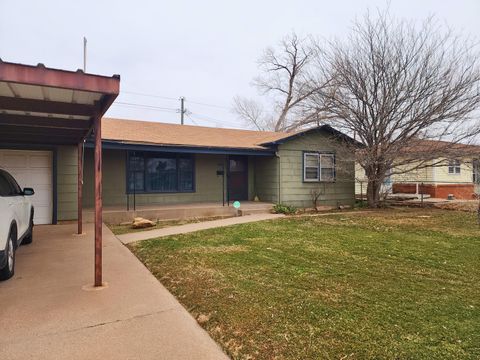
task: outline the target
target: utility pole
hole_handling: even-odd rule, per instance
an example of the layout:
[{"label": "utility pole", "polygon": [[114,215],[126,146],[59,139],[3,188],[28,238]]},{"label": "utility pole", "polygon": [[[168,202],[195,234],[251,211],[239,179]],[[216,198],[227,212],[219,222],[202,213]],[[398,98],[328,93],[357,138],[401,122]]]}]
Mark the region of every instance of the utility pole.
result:
[{"label": "utility pole", "polygon": [[83,71],[86,72],[86,68],[87,52],[87,41],[86,37],[83,37]]},{"label": "utility pole", "polygon": [[180,110],[181,120],[181,125],[184,125],[184,116],[187,111],[184,105],[185,99],[182,95],[182,97],[180,97],[181,106]]}]

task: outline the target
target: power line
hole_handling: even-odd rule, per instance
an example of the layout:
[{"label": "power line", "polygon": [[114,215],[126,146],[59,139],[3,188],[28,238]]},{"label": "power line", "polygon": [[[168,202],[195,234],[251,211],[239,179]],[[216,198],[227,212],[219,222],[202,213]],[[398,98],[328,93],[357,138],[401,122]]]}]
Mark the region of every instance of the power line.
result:
[{"label": "power line", "polygon": [[[176,108],[162,107],[153,105],[136,103],[130,102],[123,102],[117,101],[112,104],[113,106],[128,107],[126,108],[141,109],[152,110],[162,112],[175,113],[182,112],[182,107],[180,110]],[[212,123],[216,125],[221,125],[223,124],[228,125],[232,125],[238,127],[238,124],[236,123],[224,120],[220,120],[206,115],[195,112],[195,113],[189,111],[183,107],[183,115],[188,115],[190,120],[195,121],[190,115],[196,116],[198,120],[205,122]],[[199,123],[194,122],[196,126]],[[178,99],[175,100],[178,101]]]},{"label": "power line", "polygon": [[230,110],[230,108],[224,106],[211,104],[204,103],[200,102],[190,101],[190,103],[191,103],[204,106],[215,108]]},{"label": "power line", "polygon": [[205,119],[209,119],[211,122],[222,123],[222,122],[229,123],[228,121],[221,120],[205,115],[196,112],[194,113],[192,112],[191,114],[198,116]]},{"label": "power line", "polygon": [[[149,97],[164,99],[174,101],[178,101],[178,98],[168,97],[159,95],[140,92],[125,91],[123,90],[120,92],[122,93],[134,95]],[[221,109],[230,110],[228,107],[215,104],[210,104],[208,103],[191,101],[189,100],[190,103],[199,105],[204,106]]]},{"label": "power line", "polygon": [[202,114],[190,112],[191,115],[197,116],[197,119],[203,121],[215,124],[216,125],[221,124],[232,125],[238,127],[238,125],[239,124],[228,121],[216,119]]},{"label": "power line", "polygon": [[191,117],[189,113],[186,114],[187,118],[191,120],[193,124],[199,126],[199,124],[192,118]]},{"label": "power line", "polygon": [[178,109],[173,108],[161,107],[152,105],[144,104],[132,103],[128,102],[124,102],[116,101],[118,102],[114,102],[113,105],[121,105],[135,107],[146,108],[151,109],[166,110],[170,110],[175,112]]},{"label": "power line", "polygon": [[179,101],[178,100],[177,98],[168,97],[152,94],[143,93],[139,92],[134,92],[126,91],[122,90],[121,93],[123,93],[135,95],[141,96],[158,98],[175,101]]},{"label": "power line", "polygon": [[[169,110],[153,109],[149,108],[145,108],[143,109],[157,111],[157,112],[161,112],[170,113],[170,114],[175,113],[175,111]],[[116,105],[116,106],[129,108],[130,109],[141,109],[143,108],[136,107],[132,107],[124,105]]]}]

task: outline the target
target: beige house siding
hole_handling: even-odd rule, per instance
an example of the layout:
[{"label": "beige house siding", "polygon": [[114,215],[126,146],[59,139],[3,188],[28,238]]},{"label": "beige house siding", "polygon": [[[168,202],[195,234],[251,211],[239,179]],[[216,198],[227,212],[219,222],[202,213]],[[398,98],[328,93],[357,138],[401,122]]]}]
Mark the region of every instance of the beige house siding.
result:
[{"label": "beige house siding", "polygon": [[57,167],[56,171],[57,177],[57,221],[77,219],[77,181],[78,177],[77,156],[77,146],[57,146]]},{"label": "beige house siding", "polygon": [[[278,153],[280,160],[280,202],[302,208],[311,208],[313,205],[311,192],[314,190],[320,191],[324,194],[319,197],[318,205],[334,206],[345,205],[353,206],[355,186],[354,181],[354,163],[353,159],[348,159],[348,154],[342,151],[341,143],[335,141],[331,141],[326,134],[317,132],[308,134],[286,142],[278,147]],[[335,153],[336,169],[336,178],[335,182],[303,182],[303,153],[306,151],[330,152]]]},{"label": "beige house siding", "polygon": [[[222,202],[222,176],[217,176],[216,173],[220,165],[224,163],[225,159],[224,155],[211,155],[197,154],[195,157],[195,192],[181,193],[137,194],[136,195],[136,205],[161,204],[174,204],[198,202]],[[127,206],[126,183],[126,152],[122,150],[103,149],[103,204],[106,206]],[[87,148],[85,159],[84,194],[84,207],[93,207],[93,151]],[[133,204],[133,193],[130,197],[131,204]],[[253,188],[253,173],[251,182]]]},{"label": "beige house siding", "polygon": [[410,183],[415,182],[420,182],[430,183],[434,181],[434,168],[431,166],[432,162],[429,162],[429,164],[422,164],[429,166],[416,169],[414,168],[420,165],[419,164],[407,165],[403,165],[396,168],[396,172],[397,171],[401,172],[401,174],[393,174],[391,177],[392,182],[406,182]]},{"label": "beige house siding", "polygon": [[460,174],[448,174],[448,165],[439,165],[435,166],[434,170],[434,174],[435,182],[440,183],[473,183],[473,165],[471,159],[462,159],[460,165]]},{"label": "beige house siding", "polygon": [[366,194],[367,178],[365,174],[365,171],[361,165],[356,162],[355,165],[355,194]]},{"label": "beige house siding", "polygon": [[[401,182],[405,181],[422,182],[430,182],[434,180],[433,168],[430,166],[419,169],[412,170],[408,170],[416,166],[401,165],[395,169],[403,172],[400,174],[394,174],[391,176],[391,180]],[[355,165],[355,176],[358,182],[366,182],[367,180],[364,169],[357,162]]]}]

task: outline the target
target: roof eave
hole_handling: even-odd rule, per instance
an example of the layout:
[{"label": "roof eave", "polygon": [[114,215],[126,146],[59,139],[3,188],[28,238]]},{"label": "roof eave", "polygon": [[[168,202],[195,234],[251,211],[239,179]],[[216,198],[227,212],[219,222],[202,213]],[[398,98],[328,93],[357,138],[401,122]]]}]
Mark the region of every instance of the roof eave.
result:
[{"label": "roof eave", "polygon": [[[173,145],[146,143],[138,143],[107,139],[103,139],[102,144],[103,148],[108,149],[118,149],[138,151],[150,151],[167,152],[190,153],[218,154],[235,155],[269,156],[275,156],[275,150],[267,148],[234,148],[226,147],[204,146]],[[87,142],[87,147],[93,146],[93,142]]]},{"label": "roof eave", "polygon": [[298,137],[306,135],[310,133],[317,132],[325,131],[331,133],[335,137],[340,138],[358,147],[364,147],[364,144],[361,143],[347,135],[335,129],[329,125],[323,125],[302,131],[301,131],[277,140],[260,144],[260,145],[265,146],[271,146],[284,144],[286,142],[294,139]]}]

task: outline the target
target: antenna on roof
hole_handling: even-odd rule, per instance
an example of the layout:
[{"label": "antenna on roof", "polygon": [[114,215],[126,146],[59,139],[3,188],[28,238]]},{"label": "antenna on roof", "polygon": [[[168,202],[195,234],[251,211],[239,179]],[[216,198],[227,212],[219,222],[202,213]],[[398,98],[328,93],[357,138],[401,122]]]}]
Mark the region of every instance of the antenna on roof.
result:
[{"label": "antenna on roof", "polygon": [[83,69],[84,73],[86,72],[86,68],[87,52],[87,39],[84,35],[83,40]]}]

